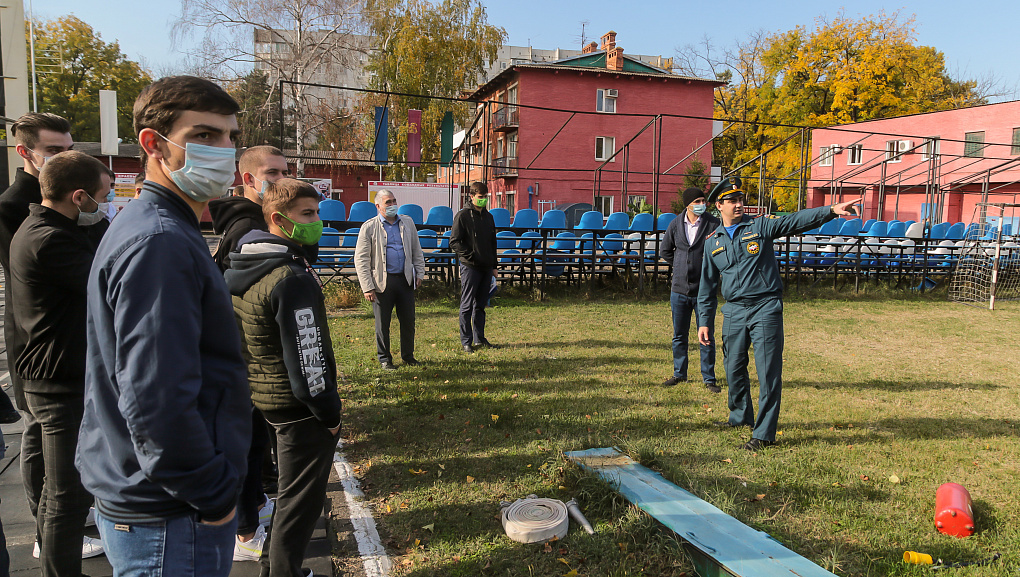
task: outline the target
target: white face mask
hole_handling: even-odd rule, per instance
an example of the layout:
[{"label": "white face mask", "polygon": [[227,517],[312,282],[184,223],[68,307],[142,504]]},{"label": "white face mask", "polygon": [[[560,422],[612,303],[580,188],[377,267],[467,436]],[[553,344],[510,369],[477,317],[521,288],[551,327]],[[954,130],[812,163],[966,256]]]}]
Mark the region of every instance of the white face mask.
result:
[{"label": "white face mask", "polygon": [[[45,156],[30,149],[30,154],[33,158],[30,161],[37,171],[41,171],[43,167],[46,163],[52,156]],[[34,156],[36,155],[43,159],[41,164],[36,164],[34,160]]]},{"label": "white face mask", "polygon": [[108,210],[109,203],[100,203],[96,201],[91,196],[87,196],[97,204],[97,209],[93,212],[83,212],[80,206],[78,206],[79,214],[77,220],[77,224],[80,226],[90,226],[95,224],[102,220],[105,217]]},{"label": "white face mask", "polygon": [[[236,148],[224,148],[192,143],[188,143],[183,147],[158,133],[168,143],[185,150],[185,164],[179,169],[170,172],[169,176],[186,195],[197,202],[204,202],[224,196],[234,180],[236,152]],[[168,169],[165,162],[161,161],[164,167]]]},{"label": "white face mask", "polygon": [[265,180],[262,180],[252,176],[253,180],[259,181],[262,183],[260,188],[257,193],[260,199],[264,199],[264,196],[267,190],[269,182]]}]

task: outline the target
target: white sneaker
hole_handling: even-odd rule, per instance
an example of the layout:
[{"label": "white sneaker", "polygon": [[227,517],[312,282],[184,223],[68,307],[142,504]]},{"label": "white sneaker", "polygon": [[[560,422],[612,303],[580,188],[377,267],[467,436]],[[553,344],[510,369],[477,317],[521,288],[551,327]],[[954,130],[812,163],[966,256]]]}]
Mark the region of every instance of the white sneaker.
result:
[{"label": "white sneaker", "polygon": [[258,561],[262,555],[262,551],[266,538],[265,527],[258,526],[252,539],[246,542],[242,542],[238,537],[235,537],[235,545],[233,555],[233,561]]},{"label": "white sneaker", "polygon": [[266,495],[266,505],[259,510],[259,525],[265,527],[270,524],[275,507],[275,501]]},{"label": "white sneaker", "polygon": [[85,559],[95,557],[104,554],[104,547],[101,539],[86,536],[83,538],[82,559]]},{"label": "white sneaker", "polygon": [[[101,539],[97,539],[86,536],[83,537],[82,555],[82,559],[92,558],[104,554],[104,548]],[[35,542],[33,549],[32,556],[37,559],[40,558],[41,552],[40,546],[38,542]]]},{"label": "white sneaker", "polygon": [[85,523],[85,527],[96,526],[96,510],[94,506],[90,507]]}]

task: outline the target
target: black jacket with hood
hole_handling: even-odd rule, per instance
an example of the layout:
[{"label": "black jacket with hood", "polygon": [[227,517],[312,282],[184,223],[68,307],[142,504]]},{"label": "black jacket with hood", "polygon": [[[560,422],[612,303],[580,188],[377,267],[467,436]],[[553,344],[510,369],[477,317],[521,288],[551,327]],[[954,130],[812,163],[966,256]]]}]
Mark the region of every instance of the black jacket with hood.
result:
[{"label": "black jacket with hood", "polygon": [[231,196],[210,201],[209,206],[210,215],[212,219],[214,232],[222,236],[213,257],[222,272],[230,268],[229,255],[236,250],[241,238],[253,230],[268,231],[261,206],[245,197]]},{"label": "black jacket with hood", "polygon": [[302,246],[266,232],[252,231],[241,239],[238,250],[230,255],[231,268],[224,274],[241,331],[242,348],[248,364],[252,401],[270,423],[279,424],[314,417],[329,428],[339,426],[341,419],[341,403],[337,389],[337,372],[322,291],[318,280],[308,269]]},{"label": "black jacket with hood", "polygon": [[496,231],[494,220],[488,210],[471,205],[456,213],[452,226],[449,244],[451,248],[456,254],[461,263],[475,269],[484,270],[490,270],[495,268],[497,264],[497,254]]}]

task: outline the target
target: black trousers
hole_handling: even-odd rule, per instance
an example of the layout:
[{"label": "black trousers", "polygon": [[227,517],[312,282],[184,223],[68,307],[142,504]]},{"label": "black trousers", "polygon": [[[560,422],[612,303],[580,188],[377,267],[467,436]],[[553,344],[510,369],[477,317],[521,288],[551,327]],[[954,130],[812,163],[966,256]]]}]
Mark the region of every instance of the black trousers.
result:
[{"label": "black trousers", "polygon": [[26,406],[22,412],[24,429],[22,434],[20,463],[22,478],[27,500],[31,514],[37,521],[37,528],[36,541],[41,543],[41,534],[38,529],[41,525],[38,521],[38,511],[42,497],[45,468],[43,458],[43,438],[42,427]]},{"label": "black trousers", "polygon": [[261,575],[272,577],[302,577],[301,568],[306,550],[317,521],[323,512],[326,486],[339,435],[332,435],[323,423],[313,417],[299,421],[285,424],[272,424],[277,441],[279,480],[279,488],[271,526],[260,560],[262,566]]},{"label": "black trousers", "polygon": [[461,290],[460,313],[459,317],[461,340],[463,345],[486,342],[484,330],[486,317],[485,308],[487,304],[493,269],[478,269],[461,264],[460,269]]},{"label": "black trousers", "polygon": [[414,358],[415,317],[415,298],[414,289],[408,284],[404,273],[387,273],[386,291],[376,293],[376,299],[373,304],[378,361],[392,361],[392,356],[390,348],[390,328],[392,313],[395,306],[400,327],[400,350],[401,356],[405,361]]},{"label": "black trousers", "polygon": [[259,509],[264,502],[265,494],[262,487],[262,470],[266,451],[269,446],[269,433],[268,426],[261,412],[253,406],[252,411],[252,429],[251,442],[247,458],[248,472],[242,484],[237,511],[238,522],[237,535],[248,535],[255,532],[259,523]]},{"label": "black trousers", "polygon": [[74,464],[79,431],[83,416],[84,400],[82,395],[24,393],[29,410],[42,429],[42,452],[45,471],[42,495],[37,514],[40,537],[42,576],[70,576],[77,577],[81,575],[81,551],[85,521],[93,499],[82,485],[79,473]]}]

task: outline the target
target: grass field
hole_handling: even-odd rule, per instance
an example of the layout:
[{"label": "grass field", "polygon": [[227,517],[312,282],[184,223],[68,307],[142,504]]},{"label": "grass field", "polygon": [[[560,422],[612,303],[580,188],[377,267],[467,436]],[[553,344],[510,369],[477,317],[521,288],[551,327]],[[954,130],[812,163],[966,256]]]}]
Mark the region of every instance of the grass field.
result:
[{"label": "grass field", "polygon": [[[344,381],[346,456],[355,466],[400,574],[418,576],[497,575],[692,575],[692,569],[672,533],[563,459],[562,451],[615,445],[669,479],[838,575],[927,575],[932,569],[902,564],[903,550],[923,551],[948,562],[977,560],[1001,551],[1003,558],[987,568],[948,570],[944,574],[1007,575],[1020,568],[1020,505],[1016,494],[1020,405],[1016,335],[1020,334],[1020,306],[1009,302],[992,312],[934,299],[860,295],[854,298],[823,294],[786,300],[786,343],[780,444],[755,455],[736,448],[749,437],[749,429],[721,430],[712,423],[728,417],[721,351],[717,369],[724,394],[714,395],[703,389],[695,362],[690,383],[666,390],[659,384],[671,374],[669,305],[666,298],[596,300],[562,297],[539,303],[500,297],[489,312],[488,339],[506,347],[467,355],[460,351],[455,301],[439,298],[418,305],[416,356],[427,365],[384,373],[375,361],[371,312],[366,307],[340,313],[331,326]],[[549,546],[513,544],[502,532],[498,503],[532,494],[566,500],[575,496],[598,533],[590,537],[574,525],[566,538]],[[932,526],[935,490],[947,480],[964,484],[973,495],[979,534],[964,541],[940,534]]]}]

